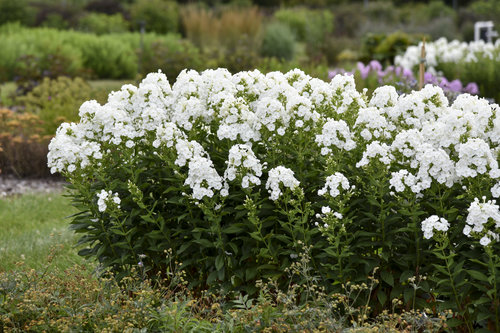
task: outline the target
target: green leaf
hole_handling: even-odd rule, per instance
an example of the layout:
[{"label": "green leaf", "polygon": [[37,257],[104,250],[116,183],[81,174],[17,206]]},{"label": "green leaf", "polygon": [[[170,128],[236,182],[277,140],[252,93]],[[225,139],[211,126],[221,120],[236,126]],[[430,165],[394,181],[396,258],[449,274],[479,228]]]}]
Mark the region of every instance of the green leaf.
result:
[{"label": "green leaf", "polygon": [[405,271],[403,271],[399,279],[400,283],[406,282],[410,277],[414,276],[414,272],[407,270]]},{"label": "green leaf", "polygon": [[394,279],[391,273],[386,271],[381,271],[381,276],[382,280],[388,284],[393,287],[394,285]]},{"label": "green leaf", "polygon": [[218,255],[215,260],[215,265],[217,270],[219,270],[224,267],[224,257],[222,255]]},{"label": "green leaf", "polygon": [[190,244],[191,243],[186,243],[182,244],[177,252],[177,254],[181,254],[182,253],[188,248],[189,248]]},{"label": "green leaf", "polygon": [[480,281],[488,283],[489,281],[487,276],[482,273],[478,271],[472,270],[467,270],[467,273],[473,278]]},{"label": "green leaf", "polygon": [[249,267],[251,268],[247,268],[245,272],[246,280],[248,281],[254,279],[258,272],[256,268],[254,267]]},{"label": "green leaf", "polygon": [[231,225],[227,227],[222,229],[222,232],[228,234],[235,234],[240,233],[245,230],[244,225],[245,224],[239,223],[238,224],[234,223],[236,224],[231,224]]},{"label": "green leaf", "polygon": [[377,293],[377,297],[379,301],[379,302],[382,306],[386,303],[387,299],[387,296],[385,292],[381,289],[379,289]]},{"label": "green leaf", "polygon": [[194,242],[201,245],[202,247],[207,248],[213,248],[214,246],[213,242],[210,241],[206,239],[197,239],[199,240],[194,240]]}]

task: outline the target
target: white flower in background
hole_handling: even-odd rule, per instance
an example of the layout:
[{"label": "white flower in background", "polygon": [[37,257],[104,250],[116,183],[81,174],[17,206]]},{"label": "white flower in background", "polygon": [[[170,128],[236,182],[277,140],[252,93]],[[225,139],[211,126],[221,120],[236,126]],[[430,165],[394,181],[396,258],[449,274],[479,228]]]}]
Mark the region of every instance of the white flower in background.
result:
[{"label": "white flower in background", "polygon": [[432,238],[434,234],[434,230],[445,232],[449,229],[449,223],[446,219],[441,217],[441,218],[436,215],[433,215],[423,221],[422,222],[421,228],[424,234],[424,238],[428,239]]},{"label": "white flower in background", "polygon": [[294,177],[294,173],[291,169],[281,166],[279,166],[270,170],[269,169],[268,179],[265,186],[270,194],[270,199],[274,201],[280,197],[282,193],[280,186],[281,185],[286,188],[292,189],[292,190],[299,186],[300,182]]},{"label": "white flower in background", "polygon": [[[455,40],[449,42],[444,37],[432,42],[425,42],[426,54],[426,70],[434,74],[436,73],[436,67],[441,63],[458,63],[462,61],[469,62],[478,62],[478,56],[493,59],[495,54],[497,54],[500,47],[500,43],[498,39],[495,44],[491,43],[487,43],[482,40],[476,41],[472,41],[468,43]],[[408,69],[414,69],[420,62],[420,52],[422,45],[421,41],[418,46],[410,46],[403,55],[396,56],[394,62],[396,66],[401,66]]]},{"label": "white flower in background", "polygon": [[242,144],[238,144],[231,147],[229,153],[226,170],[224,174],[224,178],[230,181],[234,180],[239,173],[242,177],[242,187],[247,188],[252,185],[260,185],[261,183],[260,178],[262,174],[262,165],[259,160],[252,151],[251,146]]},{"label": "white flower in background", "polygon": [[101,190],[101,192],[97,194],[98,200],[97,202],[98,206],[98,210],[101,212],[105,212],[110,204],[119,209],[121,201],[118,195],[118,193],[114,193],[110,191]]},{"label": "white flower in background", "polygon": [[341,172],[336,172],[335,174],[331,175],[326,178],[326,182],[323,188],[318,191],[318,195],[323,196],[328,193],[331,197],[337,197],[340,193],[340,188],[346,191],[350,189],[350,185],[348,180]]}]

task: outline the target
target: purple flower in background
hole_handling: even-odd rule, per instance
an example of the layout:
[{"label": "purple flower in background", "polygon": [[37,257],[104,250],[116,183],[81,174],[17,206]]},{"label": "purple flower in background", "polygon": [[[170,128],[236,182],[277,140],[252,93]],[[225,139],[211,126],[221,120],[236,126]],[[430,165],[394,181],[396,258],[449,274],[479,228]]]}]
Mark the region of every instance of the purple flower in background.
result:
[{"label": "purple flower in background", "polygon": [[334,70],[330,70],[328,73],[328,77],[330,80],[335,77],[335,76],[339,74],[344,75],[353,75],[353,73],[351,72],[349,72],[342,68],[335,68]]},{"label": "purple flower in background", "polygon": [[[438,82],[436,78],[432,73],[426,72],[424,74],[424,82],[427,83],[434,84],[438,84]],[[447,81],[445,78],[443,78],[446,82],[447,84]]]},{"label": "purple flower in background", "polygon": [[452,91],[457,92],[461,92],[463,87],[461,81],[457,79],[454,80],[448,83],[447,88]]},{"label": "purple flower in background", "polygon": [[[377,78],[378,84],[383,85],[391,84],[398,87],[398,93],[402,94],[407,93],[418,89],[418,82],[411,70],[400,67],[390,66],[384,69],[380,62],[376,60],[372,60],[368,65],[364,65],[361,61],[357,63],[357,68],[352,72],[348,72],[343,69],[339,68],[329,71],[329,79],[333,78],[336,74],[344,74],[353,75],[356,71],[360,73],[361,80],[365,80],[370,76]],[[478,94],[479,90],[477,84],[473,82],[467,84],[465,88],[460,80],[456,79],[450,82],[444,77],[436,76],[429,72],[424,72],[424,84],[431,84],[440,86],[445,94],[452,103],[460,93]]]},{"label": "purple flower in background", "polygon": [[370,61],[369,65],[374,71],[381,72],[383,70],[383,66],[382,65],[379,61],[375,60],[371,60],[373,61]]},{"label": "purple flower in background", "polygon": [[410,69],[404,68],[403,71],[402,76],[407,79],[412,80],[410,79],[414,79],[413,73]]},{"label": "purple flower in background", "polygon": [[367,66],[365,66],[362,62],[358,62],[357,65],[357,67],[360,73],[362,79],[366,79],[368,76],[371,70],[369,65]]},{"label": "purple flower in background", "polygon": [[471,94],[476,95],[479,93],[479,89],[477,84],[474,82],[469,82],[464,89],[464,92]]}]

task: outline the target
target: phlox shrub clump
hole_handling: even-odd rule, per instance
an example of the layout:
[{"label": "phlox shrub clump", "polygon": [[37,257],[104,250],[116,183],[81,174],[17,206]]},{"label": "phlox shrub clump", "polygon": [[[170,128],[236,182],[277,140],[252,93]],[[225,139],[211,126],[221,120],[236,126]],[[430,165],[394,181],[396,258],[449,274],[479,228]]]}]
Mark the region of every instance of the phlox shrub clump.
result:
[{"label": "phlox shrub clump", "polygon": [[139,263],[149,273],[169,274],[164,252],[171,249],[175,260],[185,272],[191,288],[220,288],[255,292],[255,280],[269,278],[284,286],[298,278],[285,274],[304,247],[310,248],[312,271],[328,291],[340,290],[346,282],[364,282],[374,270],[379,282],[369,298],[373,311],[390,306],[393,298],[402,297],[407,305],[420,308],[431,306],[454,310],[455,325],[494,325],[498,286],[500,214],[494,200],[499,196],[500,172],[497,158],[500,141],[500,107],[470,94],[460,95],[451,106],[439,87],[428,85],[422,90],[399,96],[393,86],[378,87],[371,98],[357,91],[352,76],[336,75],[329,83],[310,77],[299,70],[261,74],[258,70],[233,74],[223,69],[202,71],[183,71],[172,86],[162,72],[149,74],[137,87],[129,84],[110,94],[106,104],[89,101],[80,106],[80,122],[62,124],[49,147],[48,161],[52,172],[62,173],[71,184],[72,195],[81,212],[74,217],[71,228],[82,234],[80,255],[97,258],[102,265],[123,276]]}]

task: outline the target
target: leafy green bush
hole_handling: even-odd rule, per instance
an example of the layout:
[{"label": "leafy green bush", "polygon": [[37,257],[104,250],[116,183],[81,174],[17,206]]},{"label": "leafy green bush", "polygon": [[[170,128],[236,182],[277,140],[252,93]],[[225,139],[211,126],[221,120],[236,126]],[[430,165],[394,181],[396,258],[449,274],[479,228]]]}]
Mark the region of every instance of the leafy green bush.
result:
[{"label": "leafy green bush", "polygon": [[111,15],[104,14],[100,13],[89,13],[79,20],[78,26],[80,30],[93,33],[99,35],[111,33],[115,33],[126,32],[128,29],[128,22],[123,18],[122,14],[118,13]]},{"label": "leafy green bush", "polygon": [[308,50],[315,54],[319,53],[327,37],[333,32],[334,18],[333,14],[328,10],[315,10],[303,8],[290,8],[288,9],[281,9],[274,13],[275,19],[284,24],[288,25],[299,41],[306,42],[308,46]]},{"label": "leafy green bush", "polygon": [[133,78],[137,72],[137,58],[134,50],[128,45],[123,43],[120,34],[114,35],[105,35],[97,37],[92,35],[83,34],[77,35],[75,34],[74,39],[67,41],[75,46],[74,47],[79,49],[82,54],[82,58],[83,66],[91,70],[93,75],[100,78],[109,78],[116,79]]},{"label": "leafy green bush", "polygon": [[[140,56],[144,57],[143,66],[148,65],[150,70],[165,67],[169,74],[177,73],[184,67],[196,67],[200,63],[199,52],[190,42],[181,40],[179,36],[173,35],[166,35],[162,36],[149,33],[142,37],[143,41],[141,49],[141,35],[137,33],[107,34],[99,36],[75,31],[60,31],[44,28],[33,29],[21,28],[14,25],[8,25],[0,36],[0,43],[3,48],[0,54],[0,80],[12,80],[18,72],[22,72],[25,65],[18,60],[22,57],[32,57],[36,59],[41,71],[49,69],[51,65],[51,59],[71,59],[61,71],[70,75],[74,75],[84,73],[88,76],[110,79],[122,79],[135,78],[138,70]],[[152,60],[155,56],[157,64],[146,62]],[[168,58],[159,59],[164,56]],[[193,62],[190,66],[189,61]]]},{"label": "leafy green bush", "polygon": [[53,80],[45,78],[43,82],[26,95],[18,98],[17,102],[25,107],[25,112],[31,113],[37,115],[43,122],[42,127],[42,135],[54,135],[56,130],[62,122],[69,122],[78,120],[78,110],[81,104],[91,96],[91,88],[85,81],[79,78],[72,79],[65,77],[60,77]]},{"label": "leafy green bush", "polygon": [[26,0],[0,0],[0,26],[7,23],[12,22],[17,22],[25,24],[29,23],[29,19],[30,14]]},{"label": "leafy green bush", "polygon": [[303,283],[305,277],[287,274],[297,263],[305,247],[310,255],[310,276],[329,292],[340,292],[349,284],[373,286],[358,292],[367,299],[362,318],[392,310],[394,298],[402,298],[401,308],[453,310],[448,324],[452,329],[499,328],[500,238],[500,208],[492,200],[500,196],[499,169],[496,153],[499,146],[500,116],[498,106],[464,93],[450,106],[440,87],[429,86],[400,97],[393,86],[379,87],[370,99],[355,89],[353,76],[335,76],[330,83],[309,77],[298,69],[285,74],[274,72],[264,75],[257,71],[232,74],[223,69],[202,72],[184,71],[172,86],[161,73],[149,74],[139,87],[128,85],[112,95],[104,106],[90,100],[80,108],[81,122],[61,125],[49,148],[48,159],[52,172],[61,172],[72,184],[74,203],[81,211],[72,221],[72,229],[83,234],[81,255],[97,259],[102,266],[116,272],[119,280],[138,266],[149,276],[170,276],[164,253],[171,249],[172,259],[180,263],[190,287],[197,292],[209,288],[257,294],[256,280],[268,278],[280,288]]},{"label": "leafy green bush", "polygon": [[367,62],[373,60],[377,60],[383,63],[393,63],[395,56],[402,53],[410,46],[423,39],[424,36],[419,34],[408,34],[400,31],[389,34],[374,34],[370,33],[365,36],[362,41],[361,56],[362,61]]},{"label": "leafy green bush", "polygon": [[263,56],[271,57],[275,57],[281,59],[290,60],[293,58],[295,50],[295,38],[293,33],[288,26],[280,23],[275,22],[268,25],[265,30],[262,42],[261,48],[261,52]]},{"label": "leafy green bush", "polygon": [[142,64],[141,68],[142,74],[146,74],[150,72],[156,72],[160,69],[170,78],[176,78],[179,73],[185,68],[194,69],[201,69],[204,64],[199,49],[187,40],[182,40],[173,35],[168,35],[155,38],[149,38],[147,41],[147,46],[144,50],[144,54],[140,54],[141,50],[137,49],[139,58],[142,58]]},{"label": "leafy green bush", "polygon": [[179,9],[176,2],[168,0],[136,0],[130,8],[131,21],[136,28],[141,20],[145,23],[146,31],[154,32],[162,34],[169,33],[174,33],[178,31],[179,19]]}]

